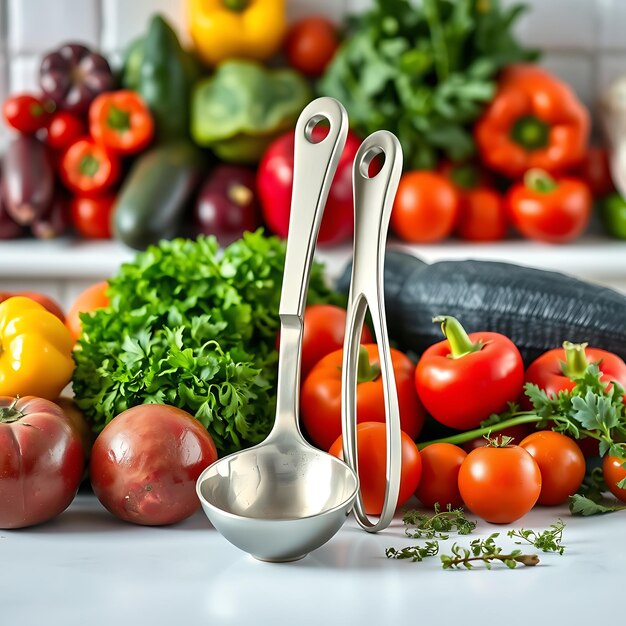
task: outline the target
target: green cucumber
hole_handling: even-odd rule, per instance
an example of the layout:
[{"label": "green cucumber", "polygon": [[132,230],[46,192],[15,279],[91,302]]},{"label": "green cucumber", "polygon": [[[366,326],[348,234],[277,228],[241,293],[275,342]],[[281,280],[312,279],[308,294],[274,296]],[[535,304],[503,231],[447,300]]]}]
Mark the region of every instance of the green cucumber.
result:
[{"label": "green cucumber", "polygon": [[185,211],[191,198],[197,187],[205,165],[202,154],[187,141],[156,147],[139,157],[134,164],[118,196],[113,215],[113,231],[115,237],[130,247],[140,250],[163,239],[171,239],[180,233]]}]

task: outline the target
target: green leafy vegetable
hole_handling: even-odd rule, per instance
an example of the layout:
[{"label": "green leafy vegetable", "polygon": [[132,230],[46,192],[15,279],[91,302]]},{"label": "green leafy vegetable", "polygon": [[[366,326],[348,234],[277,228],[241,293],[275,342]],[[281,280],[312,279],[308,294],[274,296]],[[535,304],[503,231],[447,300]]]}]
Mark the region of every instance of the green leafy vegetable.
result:
[{"label": "green leafy vegetable", "polygon": [[382,128],[395,132],[402,144],[407,165],[412,168],[433,166],[440,151],[455,161],[471,156],[475,148],[470,129],[496,91],[495,75],[506,64],[537,58],[537,53],[521,48],[512,35],[513,24],[525,8],[519,5],[502,10],[497,0],[424,0],[420,3],[412,3],[408,0],[377,0],[371,10],[349,21],[349,33],[319,84],[320,93],[338,98],[345,105],[355,130],[365,135]]},{"label": "green leafy vegetable", "polygon": [[[279,323],[278,311],[285,254],[285,242],[258,232],[247,234],[220,253],[215,238],[200,237],[196,241],[181,239],[162,242],[137,255],[134,261],[123,265],[118,274],[109,281],[110,307],[81,316],[83,332],[74,355],[76,366],[72,384],[78,404],[97,433],[122,410],[144,403],[165,403],[182,408],[194,415],[210,432],[220,453],[230,452],[264,440],[274,420],[277,355],[274,344]],[[325,284],[321,265],[315,264],[310,278],[309,302],[337,302],[337,297]]]}]

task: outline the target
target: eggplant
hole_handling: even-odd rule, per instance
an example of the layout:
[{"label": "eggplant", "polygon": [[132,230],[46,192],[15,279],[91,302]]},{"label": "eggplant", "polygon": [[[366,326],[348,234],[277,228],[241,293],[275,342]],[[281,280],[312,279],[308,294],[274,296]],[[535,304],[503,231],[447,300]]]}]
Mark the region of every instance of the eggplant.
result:
[{"label": "eggplant", "polygon": [[51,203],[54,191],[54,174],[52,165],[45,147],[40,140],[32,136],[18,135],[10,143],[4,157],[2,185],[2,196],[8,213],[19,225],[29,225],[46,211]]},{"label": "eggplant", "polygon": [[[468,332],[485,331],[499,332],[510,338],[518,346],[526,365],[547,350],[558,347],[566,340],[608,350],[626,360],[626,296],[612,289],[593,284],[559,273],[499,262],[467,260],[416,265],[409,254],[390,252],[385,267],[385,301],[388,314],[390,336],[402,349],[420,354],[429,346],[443,339],[439,325],[431,322],[436,315],[451,315],[458,318]],[[349,267],[337,283],[340,290],[346,292],[349,281]]]},{"label": "eggplant", "polygon": [[71,223],[70,214],[69,199],[65,194],[57,193],[46,211],[35,219],[30,226],[31,231],[34,236],[39,239],[52,239],[60,236],[64,234],[69,230]]}]

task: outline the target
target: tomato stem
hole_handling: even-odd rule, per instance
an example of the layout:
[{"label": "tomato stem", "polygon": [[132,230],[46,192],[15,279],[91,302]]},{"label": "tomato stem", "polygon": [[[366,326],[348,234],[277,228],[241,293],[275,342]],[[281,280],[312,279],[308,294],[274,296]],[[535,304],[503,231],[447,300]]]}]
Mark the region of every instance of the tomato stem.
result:
[{"label": "tomato stem", "polygon": [[558,184],[553,177],[544,170],[537,168],[532,168],[525,173],[524,178],[524,185],[529,189],[539,193],[549,193],[555,190],[558,186]]},{"label": "tomato stem", "polygon": [[470,353],[480,351],[484,345],[481,341],[473,343],[465,330],[458,320],[452,316],[435,316],[432,321],[435,323],[440,323],[442,331],[450,346],[450,352],[449,357],[455,359],[460,358]]},{"label": "tomato stem", "polygon": [[130,120],[130,113],[123,109],[112,104],[109,110],[106,122],[109,127],[119,132],[129,131],[131,127]]},{"label": "tomato stem", "polygon": [[19,398],[15,398],[9,407],[0,407],[0,423],[12,423],[17,421],[25,415],[23,413],[15,408]]},{"label": "tomato stem", "polygon": [[380,376],[380,366],[377,364],[372,364],[369,359],[368,349],[361,345],[359,349],[357,372],[357,384],[374,381]]},{"label": "tomato stem", "polygon": [[577,344],[567,341],[562,344],[565,351],[566,360],[562,367],[563,374],[572,380],[583,376],[589,364],[586,355],[585,350],[588,344],[587,343]]},{"label": "tomato stem", "polygon": [[511,128],[510,135],[512,140],[527,150],[534,150],[547,147],[549,140],[550,126],[542,120],[532,115],[519,117]]}]

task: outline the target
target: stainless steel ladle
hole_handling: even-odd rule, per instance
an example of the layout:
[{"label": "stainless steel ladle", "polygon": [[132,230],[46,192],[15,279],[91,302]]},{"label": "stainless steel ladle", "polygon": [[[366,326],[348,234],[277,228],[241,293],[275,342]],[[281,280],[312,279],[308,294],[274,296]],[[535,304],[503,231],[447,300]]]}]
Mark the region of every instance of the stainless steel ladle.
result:
[{"label": "stainless steel ladle", "polygon": [[[296,126],[292,204],[280,306],[280,338],[276,419],[273,429],[263,443],[221,459],[207,468],[198,479],[197,492],[206,515],[218,531],[233,544],[259,559],[269,561],[289,561],[301,558],[330,539],[343,524],[354,502],[359,487],[356,473],[340,460],[308,444],[299,431],[299,392],[304,308],[314,250],[324,207],[333,177],[346,140],[348,126],[345,108],[332,98],[320,98],[309,104],[302,112]],[[321,142],[313,143],[312,129],[324,119],[331,125],[328,134]]]}]

